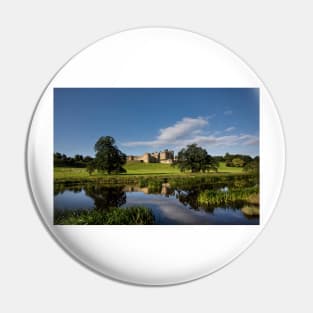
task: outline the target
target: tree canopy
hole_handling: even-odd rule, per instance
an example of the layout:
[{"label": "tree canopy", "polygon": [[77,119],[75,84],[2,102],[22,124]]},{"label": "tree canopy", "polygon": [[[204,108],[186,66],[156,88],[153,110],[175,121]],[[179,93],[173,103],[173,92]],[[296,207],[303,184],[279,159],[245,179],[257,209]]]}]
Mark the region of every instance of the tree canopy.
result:
[{"label": "tree canopy", "polygon": [[200,172],[200,171],[204,172],[212,170],[217,171],[218,167],[218,163],[212,156],[208,154],[206,150],[200,147],[196,144],[192,144],[184,148],[179,151],[177,156],[177,160],[175,163],[180,169],[183,172],[189,170],[192,172]]},{"label": "tree canopy", "polygon": [[115,173],[122,173],[127,171],[122,167],[126,162],[126,155],[117,148],[114,138],[109,136],[103,136],[99,138],[94,147],[96,153],[94,161],[92,167],[100,171],[108,172],[108,174]]},{"label": "tree canopy", "polygon": [[256,156],[253,160],[246,164],[243,169],[244,171],[249,172],[259,173],[260,168],[258,167],[260,167],[259,160],[259,156]]},{"label": "tree canopy", "polygon": [[238,157],[237,157],[233,159],[232,160],[232,165],[235,167],[243,167],[245,164],[244,160]]},{"label": "tree canopy", "polygon": [[57,167],[78,167],[82,168],[88,166],[89,162],[93,160],[93,158],[89,156],[77,155],[73,156],[75,157],[70,157],[65,154],[62,154],[58,152],[54,153],[54,166]]},{"label": "tree canopy", "polygon": [[226,166],[231,167],[243,167],[247,164],[253,160],[253,158],[252,157],[248,155],[238,154],[232,154],[226,153],[224,157],[223,158],[226,165]]}]

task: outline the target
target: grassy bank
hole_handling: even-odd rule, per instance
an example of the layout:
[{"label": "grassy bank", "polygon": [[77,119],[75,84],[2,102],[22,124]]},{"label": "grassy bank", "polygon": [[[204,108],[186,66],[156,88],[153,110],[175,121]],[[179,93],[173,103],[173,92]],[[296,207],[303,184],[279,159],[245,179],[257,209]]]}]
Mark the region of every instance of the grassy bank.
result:
[{"label": "grassy bank", "polygon": [[170,165],[172,164],[152,163],[131,162],[128,162],[124,167],[127,171],[126,175],[138,175],[142,174],[147,175],[171,174],[179,174],[180,172],[178,168],[173,166]]},{"label": "grassy bank", "polygon": [[245,205],[243,212],[248,215],[258,215],[259,197],[259,190],[258,185],[254,187],[250,187],[237,189],[230,189],[225,191],[219,190],[205,190],[200,192],[197,199],[199,204],[205,207],[230,206],[241,206]]},{"label": "grassy bank", "polygon": [[179,171],[179,169],[168,164],[154,163],[143,163],[133,162],[125,164],[126,173],[118,175],[109,175],[97,171],[90,175],[85,168],[80,168],[58,167],[54,168],[54,181],[60,183],[82,183],[92,181],[111,184],[128,183],[138,183],[140,180],[152,177],[159,178],[164,178],[168,177],[172,178],[187,177],[197,177],[223,175],[231,175],[244,174],[242,168],[230,167],[226,167],[224,163],[221,163],[218,173],[213,172],[207,173],[193,173],[187,172],[183,173]]},{"label": "grassy bank", "polygon": [[243,168],[241,167],[227,167],[225,163],[226,162],[220,162],[219,165],[218,172],[223,173],[243,173]]},{"label": "grassy bank", "polygon": [[54,224],[57,225],[150,225],[154,224],[154,216],[150,209],[143,207],[131,207],[129,208],[112,208],[107,211],[99,210],[84,210],[66,211],[56,210],[54,214]]}]

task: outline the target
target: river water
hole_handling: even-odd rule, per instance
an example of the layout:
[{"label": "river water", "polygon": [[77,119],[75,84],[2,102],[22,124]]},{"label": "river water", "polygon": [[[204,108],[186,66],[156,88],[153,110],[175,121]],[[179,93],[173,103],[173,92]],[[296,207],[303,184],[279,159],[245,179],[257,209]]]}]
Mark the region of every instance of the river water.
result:
[{"label": "river water", "polygon": [[91,184],[86,185],[55,186],[54,205],[55,210],[66,210],[89,209],[107,210],[110,207],[120,207],[125,208],[135,206],[147,207],[151,209],[155,218],[155,223],[165,225],[176,225],[180,224],[195,225],[255,225],[259,224],[259,216],[249,216],[244,214],[242,210],[242,205],[236,205],[224,207],[201,207],[197,202],[197,191],[172,189],[168,184],[164,184],[157,190],[146,187],[141,187],[128,185],[114,186]]}]

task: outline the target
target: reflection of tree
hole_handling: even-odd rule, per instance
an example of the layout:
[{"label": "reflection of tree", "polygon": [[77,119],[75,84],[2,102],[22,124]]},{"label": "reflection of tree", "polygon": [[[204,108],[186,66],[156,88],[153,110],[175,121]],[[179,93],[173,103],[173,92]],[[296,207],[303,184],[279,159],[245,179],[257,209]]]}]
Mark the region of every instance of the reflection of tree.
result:
[{"label": "reflection of tree", "polygon": [[112,186],[90,185],[88,185],[84,187],[84,188],[86,195],[94,199],[94,204],[96,209],[105,210],[112,207],[119,207],[124,204],[126,203],[126,194],[123,190],[123,186],[116,186],[112,187]]},{"label": "reflection of tree", "polygon": [[[213,211],[216,205],[210,205],[208,200],[208,205],[199,204],[198,197],[201,191],[226,191],[229,189],[241,190],[245,188],[258,186],[259,182],[259,175],[243,175],[199,176],[194,178],[186,177],[169,179],[167,183],[163,180],[152,178],[134,186],[130,185],[126,186],[110,186],[91,182],[89,183],[76,185],[70,184],[54,184],[54,195],[62,194],[66,190],[78,193],[84,190],[87,196],[91,197],[94,201],[95,208],[101,210],[105,210],[112,207],[119,207],[126,203],[126,192],[143,192],[147,194],[161,194],[168,197],[173,195],[184,205],[196,210],[203,209]],[[234,200],[231,207],[241,208],[245,202]]]},{"label": "reflection of tree", "polygon": [[[213,212],[218,205],[211,205],[209,200],[207,204],[199,203],[198,198],[199,194],[203,191],[211,191],[213,195],[215,192],[226,191],[230,189],[239,190],[243,190],[246,188],[257,186],[260,178],[256,175],[246,175],[230,176],[214,176],[200,177],[196,180],[190,179],[183,179],[175,181],[175,194],[177,199],[186,206],[196,210],[203,209],[207,211]],[[246,203],[240,199],[236,199],[231,202],[231,207],[236,208],[240,208]],[[230,203],[226,206],[229,207]]]},{"label": "reflection of tree", "polygon": [[68,190],[73,192],[75,193],[79,193],[81,192],[83,187],[80,185],[71,185],[59,183],[55,184],[54,185],[54,195],[62,194],[66,191]]},{"label": "reflection of tree", "polygon": [[87,196],[91,197],[94,201],[95,208],[103,210],[113,207],[118,207],[126,203],[126,194],[124,191],[124,186],[110,186],[91,184],[81,185],[54,184],[54,195],[62,194],[65,191],[70,191],[76,193],[82,192],[84,190]]}]

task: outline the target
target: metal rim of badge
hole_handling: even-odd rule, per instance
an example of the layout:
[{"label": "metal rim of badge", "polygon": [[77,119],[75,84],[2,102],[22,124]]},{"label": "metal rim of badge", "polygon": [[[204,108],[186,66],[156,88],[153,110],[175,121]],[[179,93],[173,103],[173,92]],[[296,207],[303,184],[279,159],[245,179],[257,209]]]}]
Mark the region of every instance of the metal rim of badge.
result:
[{"label": "metal rim of badge", "polygon": [[[66,252],[88,268],[107,277],[128,283],[144,285],[166,285],[182,283],[208,275],[223,267],[242,253],[256,238],[268,221],[277,203],[283,181],[285,168],[285,147],[283,131],[278,113],[270,95],[263,83],[250,68],[233,52],[211,39],[189,31],[171,28],[152,27],[128,30],[106,37],[89,46],[71,58],[56,74],[49,83],[40,98],[34,113],[29,130],[26,155],[28,181],[34,203],[44,224],[51,234]],[[259,225],[173,225],[169,226],[155,225],[151,226],[103,225],[53,225],[53,89],[66,87],[79,88],[117,88],[121,87],[134,88],[197,88],[260,88],[260,181],[261,211]]]}]

